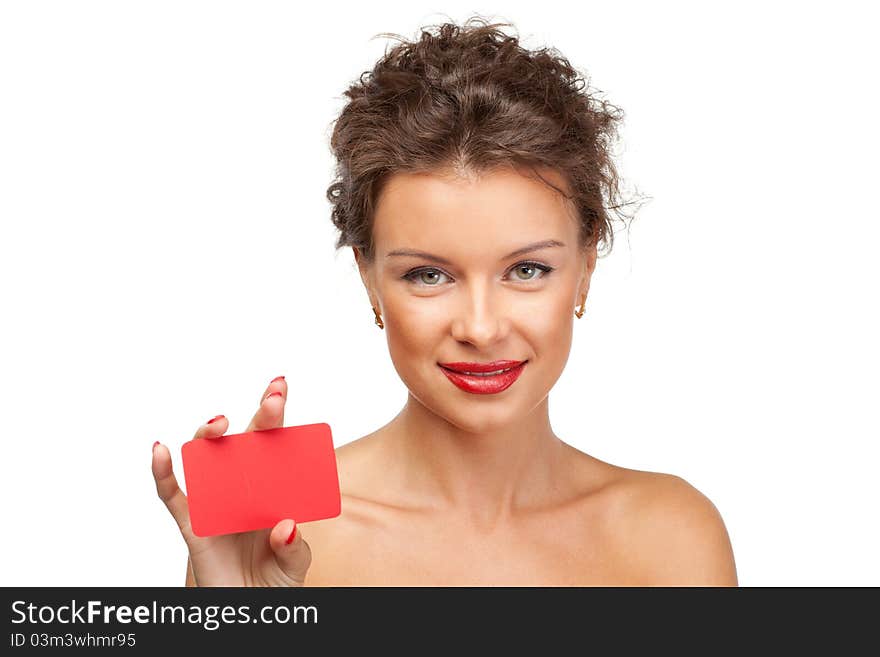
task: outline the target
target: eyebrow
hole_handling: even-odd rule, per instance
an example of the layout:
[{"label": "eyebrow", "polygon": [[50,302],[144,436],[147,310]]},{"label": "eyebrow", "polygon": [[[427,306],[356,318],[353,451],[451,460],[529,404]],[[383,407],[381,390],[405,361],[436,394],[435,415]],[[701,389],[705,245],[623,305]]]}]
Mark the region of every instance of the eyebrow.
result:
[{"label": "eyebrow", "polygon": [[[515,250],[504,257],[503,259],[508,259],[538,250],[553,247],[564,247],[566,244],[554,239],[549,239],[530,244]],[[418,250],[404,248],[402,249],[396,249],[388,253],[385,257],[400,256],[407,256],[420,257],[432,260],[448,265],[453,264],[448,259],[422,251]]]}]

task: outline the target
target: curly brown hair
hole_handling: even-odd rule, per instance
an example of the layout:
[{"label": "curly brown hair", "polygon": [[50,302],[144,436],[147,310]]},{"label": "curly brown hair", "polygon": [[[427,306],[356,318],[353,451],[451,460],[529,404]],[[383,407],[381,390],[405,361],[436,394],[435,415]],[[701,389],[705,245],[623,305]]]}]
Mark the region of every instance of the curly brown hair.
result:
[{"label": "curly brown hair", "polygon": [[[524,167],[566,197],[580,221],[580,247],[602,243],[612,250],[614,234],[611,211],[625,220],[619,189],[619,176],[611,155],[623,111],[596,96],[585,79],[555,48],[530,51],[520,47],[518,36],[511,36],[497,28],[514,26],[509,23],[490,23],[476,15],[461,25],[446,22],[435,33],[422,27],[420,40],[409,42],[397,34],[378,33],[401,41],[345,91],[348,102],[336,120],[329,145],[336,159],[336,178],[325,193],[332,206],[332,221],[340,232],[335,247],[356,246],[367,262],[373,262],[372,222],[377,201],[387,180],[395,173],[452,173],[462,176],[480,174],[502,166]],[[545,166],[561,173],[571,193],[550,184],[536,170]]]}]

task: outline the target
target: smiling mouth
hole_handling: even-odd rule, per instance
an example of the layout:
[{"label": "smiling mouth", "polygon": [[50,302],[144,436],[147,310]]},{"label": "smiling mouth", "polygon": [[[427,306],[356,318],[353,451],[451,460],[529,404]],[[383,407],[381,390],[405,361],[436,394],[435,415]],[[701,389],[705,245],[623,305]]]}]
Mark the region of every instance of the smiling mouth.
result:
[{"label": "smiling mouth", "polygon": [[486,362],[467,362],[463,361],[449,362],[438,362],[437,364],[446,371],[450,371],[459,374],[465,374],[471,376],[496,376],[517,368],[524,364],[527,360],[517,360],[502,359]]},{"label": "smiling mouth", "polygon": [[[511,387],[519,377],[528,361],[497,361],[489,363],[448,363],[448,365],[455,365],[456,369],[438,363],[446,378],[457,387],[469,393],[483,395],[488,395],[500,393]],[[495,368],[489,371],[475,372],[474,369],[485,369]]]},{"label": "smiling mouth", "polygon": [[511,368],[501,369],[496,371],[490,372],[470,372],[466,371],[452,370],[449,368],[443,368],[449,371],[459,374],[463,374],[471,376],[483,377],[494,376],[514,369],[512,366]]}]

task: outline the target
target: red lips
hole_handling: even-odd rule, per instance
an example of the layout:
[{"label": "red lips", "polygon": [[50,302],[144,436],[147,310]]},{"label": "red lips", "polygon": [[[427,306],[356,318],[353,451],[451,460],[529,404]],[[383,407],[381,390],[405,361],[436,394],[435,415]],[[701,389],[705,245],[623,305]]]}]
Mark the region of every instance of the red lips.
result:
[{"label": "red lips", "polygon": [[486,363],[466,362],[460,362],[438,363],[443,368],[457,372],[462,372],[483,373],[516,367],[526,361],[504,360],[498,360]]},{"label": "red lips", "polygon": [[[441,370],[448,380],[461,389],[469,393],[484,395],[495,394],[502,392],[511,386],[519,378],[527,361],[507,361],[495,361],[491,363],[486,364],[470,363],[452,363],[455,367],[463,366],[467,367],[469,372],[474,372],[474,368],[488,369],[490,373],[496,370],[492,368],[507,370],[496,374],[486,373],[481,375],[464,373],[450,369],[444,365],[440,365]],[[504,365],[515,364],[508,369]]]}]

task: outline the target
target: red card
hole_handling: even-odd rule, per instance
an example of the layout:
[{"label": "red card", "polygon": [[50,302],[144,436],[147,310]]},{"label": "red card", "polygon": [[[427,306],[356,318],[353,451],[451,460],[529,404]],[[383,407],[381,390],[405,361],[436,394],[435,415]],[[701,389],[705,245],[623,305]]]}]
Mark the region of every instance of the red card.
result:
[{"label": "red card", "polygon": [[216,438],[191,440],[181,447],[191,525],[196,536],[208,536],[270,528],[283,519],[292,518],[298,523],[339,516],[341,509],[340,492],[335,453],[329,424],[318,423],[220,436]]}]

